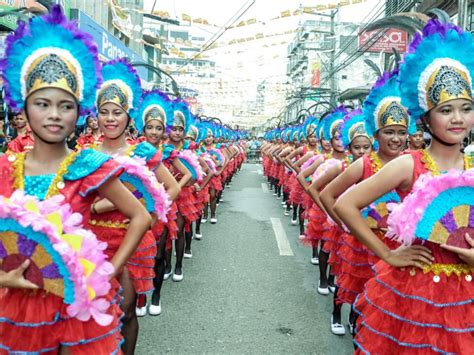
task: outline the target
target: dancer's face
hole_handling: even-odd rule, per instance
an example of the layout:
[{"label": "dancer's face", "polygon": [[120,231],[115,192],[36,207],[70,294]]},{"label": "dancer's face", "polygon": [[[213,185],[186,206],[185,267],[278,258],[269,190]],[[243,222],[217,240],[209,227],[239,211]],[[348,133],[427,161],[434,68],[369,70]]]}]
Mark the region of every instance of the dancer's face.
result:
[{"label": "dancer's face", "polygon": [[59,143],[65,140],[74,130],[78,115],[78,105],[74,97],[70,94],[62,90],[55,88],[44,88],[33,93],[27,98],[26,105],[26,110],[27,114],[23,112],[24,117],[28,117],[29,121],[30,127],[35,136],[41,140],[48,143]]},{"label": "dancer's face", "polygon": [[338,152],[342,152],[344,151],[344,147],[342,143],[341,135],[338,131],[331,140],[331,145],[334,151]]},{"label": "dancer's face", "polygon": [[321,146],[323,150],[327,152],[332,150],[332,148],[331,141],[329,140],[321,139]]},{"label": "dancer's face", "polygon": [[431,110],[426,117],[426,122],[433,133],[442,140],[447,143],[454,144],[462,142],[465,137],[470,133],[474,123],[474,115],[471,101],[464,99],[455,99],[438,106]]},{"label": "dancer's face", "polygon": [[124,134],[128,126],[129,120],[127,113],[119,106],[113,103],[109,102],[102,105],[99,110],[98,119],[98,124],[100,129],[103,133],[106,138],[111,139],[115,139],[119,137]]},{"label": "dancer's face", "polygon": [[91,130],[94,131],[98,129],[98,124],[97,119],[93,116],[88,116],[87,119],[87,127],[90,127]]},{"label": "dancer's face", "polygon": [[312,135],[307,136],[307,141],[310,146],[315,146],[317,143],[317,139],[315,135],[314,134],[310,134]]},{"label": "dancer's face", "polygon": [[180,142],[183,140],[184,136],[184,128],[180,126],[173,126],[170,131],[169,136],[170,140],[174,142]]},{"label": "dancer's face", "polygon": [[410,144],[413,149],[417,150],[422,148],[424,143],[423,135],[423,131],[418,130],[415,134],[409,136],[409,138]]},{"label": "dancer's face", "polygon": [[401,125],[392,125],[383,128],[376,132],[376,137],[379,143],[379,151],[380,151],[388,156],[398,156],[403,149],[405,148],[407,140],[407,128]]},{"label": "dancer's face", "polygon": [[150,144],[155,145],[159,143],[163,136],[164,130],[162,123],[158,120],[152,119],[154,120],[149,120],[146,124],[144,130],[144,134],[146,139]]},{"label": "dancer's face", "polygon": [[370,154],[372,150],[372,145],[370,141],[367,137],[361,136],[357,136],[359,137],[354,138],[351,143],[350,146],[350,151],[355,160],[363,156],[364,155]]},{"label": "dancer's face", "polygon": [[20,114],[15,115],[13,119],[14,126],[18,129],[20,129],[26,126],[27,122],[27,121],[23,113],[18,113]]},{"label": "dancer's face", "polygon": [[206,136],[205,140],[205,144],[208,145],[209,145],[213,144],[214,138],[212,135],[207,135],[209,136]]}]

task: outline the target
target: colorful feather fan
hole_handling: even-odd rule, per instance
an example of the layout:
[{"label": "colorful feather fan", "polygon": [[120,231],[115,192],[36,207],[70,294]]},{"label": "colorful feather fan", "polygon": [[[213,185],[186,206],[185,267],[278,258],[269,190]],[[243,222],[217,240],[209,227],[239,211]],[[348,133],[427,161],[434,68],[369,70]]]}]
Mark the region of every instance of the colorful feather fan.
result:
[{"label": "colorful feather fan", "polygon": [[467,232],[474,237],[474,169],[463,171],[452,170],[445,174],[434,176],[430,173],[422,175],[415,184],[412,193],[399,205],[393,209],[388,220],[389,231],[388,236],[408,246],[417,238],[440,244],[448,244],[460,247],[469,247],[464,237]]},{"label": "colorful feather fan", "polygon": [[75,317],[82,321],[86,321],[93,317],[100,325],[107,325],[111,323],[113,317],[105,313],[109,307],[109,302],[102,297],[108,294],[110,287],[109,278],[114,270],[113,265],[106,261],[106,256],[103,252],[106,248],[106,244],[98,241],[93,233],[82,228],[82,216],[77,213],[73,213],[69,205],[64,203],[64,197],[59,195],[44,201],[40,201],[34,197],[25,195],[19,189],[10,198],[0,197],[0,268],[7,272],[17,268],[27,259],[31,261],[30,265],[24,274],[25,278],[50,293],[63,298],[65,304],[68,304],[67,311],[71,317]]},{"label": "colorful feather fan", "polygon": [[389,214],[389,210],[396,204],[401,202],[399,195],[395,192],[392,191],[382,196],[376,200],[369,206],[362,210],[362,215],[371,229],[387,229],[387,221]]},{"label": "colorful feather fan", "polygon": [[160,221],[167,223],[167,214],[171,205],[171,202],[167,193],[163,185],[158,182],[154,173],[147,168],[145,160],[135,156],[132,158],[125,156],[120,156],[115,158],[125,170],[120,176],[120,180],[145,207],[148,212],[156,214]]}]

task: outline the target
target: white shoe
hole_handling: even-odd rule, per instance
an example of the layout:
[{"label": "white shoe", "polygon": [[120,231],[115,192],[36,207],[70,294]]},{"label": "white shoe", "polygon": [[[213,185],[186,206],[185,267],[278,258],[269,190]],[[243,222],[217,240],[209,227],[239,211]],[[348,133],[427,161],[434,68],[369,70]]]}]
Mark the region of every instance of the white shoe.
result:
[{"label": "white shoe", "polygon": [[172,269],[169,273],[165,273],[163,278],[164,280],[168,280],[171,276],[173,274]]},{"label": "white shoe", "polygon": [[290,215],[290,211],[285,210],[284,213],[285,216],[289,216]]},{"label": "white shoe", "polygon": [[311,264],[315,265],[319,265],[319,258],[317,257],[312,257],[311,260]]},{"label": "white shoe", "polygon": [[202,234],[195,234],[195,239],[197,240],[201,240],[202,238]]},{"label": "white shoe", "polygon": [[277,195],[276,191],[275,193],[273,193],[274,196],[278,196]]},{"label": "white shoe", "polygon": [[329,295],[330,292],[328,287],[324,288],[320,287],[320,283],[318,280],[318,285],[317,292],[322,295]]},{"label": "white shoe", "polygon": [[293,225],[297,225],[298,221],[293,219],[291,221],[292,226]]},{"label": "white shoe", "polygon": [[342,324],[338,323],[333,323],[333,318],[331,315],[331,332],[336,335],[345,335],[346,331],[344,326]]},{"label": "white shoe", "polygon": [[217,222],[217,218],[211,218],[210,221],[211,224],[216,224]]},{"label": "white shoe", "polygon": [[335,293],[336,287],[337,286],[334,286],[328,285],[328,288],[331,293]]},{"label": "white shoe", "polygon": [[286,201],[282,201],[281,204],[284,205],[286,204]]},{"label": "white shoe", "polygon": [[175,272],[173,275],[172,280],[176,282],[178,282],[182,281],[184,277],[184,273],[182,271],[181,275],[177,275]]},{"label": "white shoe", "polygon": [[185,252],[183,256],[185,257],[183,258],[190,259],[192,258],[192,252],[188,253]]},{"label": "white shoe", "polygon": [[137,317],[144,317],[146,315],[147,311],[146,304],[144,307],[136,308],[136,313]]},{"label": "white shoe", "polygon": [[201,220],[201,224],[203,224],[207,222],[207,219],[206,218],[202,218]]},{"label": "white shoe", "polygon": [[148,309],[148,311],[149,315],[154,316],[160,315],[162,310],[161,306],[161,302],[160,300],[159,305],[156,306],[152,304],[151,303]]}]

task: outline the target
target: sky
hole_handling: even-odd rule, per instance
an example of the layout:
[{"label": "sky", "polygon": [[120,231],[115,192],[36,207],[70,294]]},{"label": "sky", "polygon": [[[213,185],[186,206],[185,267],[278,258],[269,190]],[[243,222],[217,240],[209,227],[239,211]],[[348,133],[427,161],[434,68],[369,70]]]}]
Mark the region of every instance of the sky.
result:
[{"label": "sky", "polygon": [[[296,30],[302,18],[298,16],[292,16],[275,20],[284,10],[296,11],[300,6],[313,6],[322,4],[335,3],[340,1],[276,0],[228,0],[224,1],[208,0],[168,0],[164,1],[144,0],[145,11],[150,11],[155,3],[154,11],[167,11],[172,18],[182,21],[182,13],[194,18],[204,18],[213,26],[206,26],[193,24],[193,32],[196,28],[208,39],[217,33],[244,9],[251,6],[234,24],[252,19],[258,20],[257,24],[250,25],[228,29],[217,41],[218,47],[203,53],[211,60],[216,61],[216,68],[222,81],[223,93],[227,95],[235,96],[241,99],[255,99],[257,85],[264,81],[284,83],[288,81],[286,76],[287,52],[288,43],[294,39],[295,33],[283,33]],[[369,11],[380,2],[372,0],[366,0],[362,3],[350,6],[350,10],[341,8],[338,19],[353,22],[360,22]],[[248,41],[238,44],[228,45],[229,41],[256,36],[259,33],[266,35],[277,34],[277,36],[262,40]],[[273,114],[285,105],[284,96],[274,94],[275,108]],[[313,15],[306,15],[306,19],[318,19]]]}]

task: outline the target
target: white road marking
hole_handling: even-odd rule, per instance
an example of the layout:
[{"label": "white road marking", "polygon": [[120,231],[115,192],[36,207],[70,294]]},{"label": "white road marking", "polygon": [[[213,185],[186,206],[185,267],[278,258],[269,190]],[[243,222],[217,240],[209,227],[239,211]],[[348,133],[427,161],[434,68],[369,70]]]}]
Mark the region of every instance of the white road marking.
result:
[{"label": "white road marking", "polygon": [[264,193],[268,193],[269,191],[268,187],[266,183],[261,183],[261,186]]},{"label": "white road marking", "polygon": [[270,218],[274,232],[277,243],[279,250],[281,256],[294,256],[294,254],[292,250],[285,231],[282,225],[280,218]]}]

